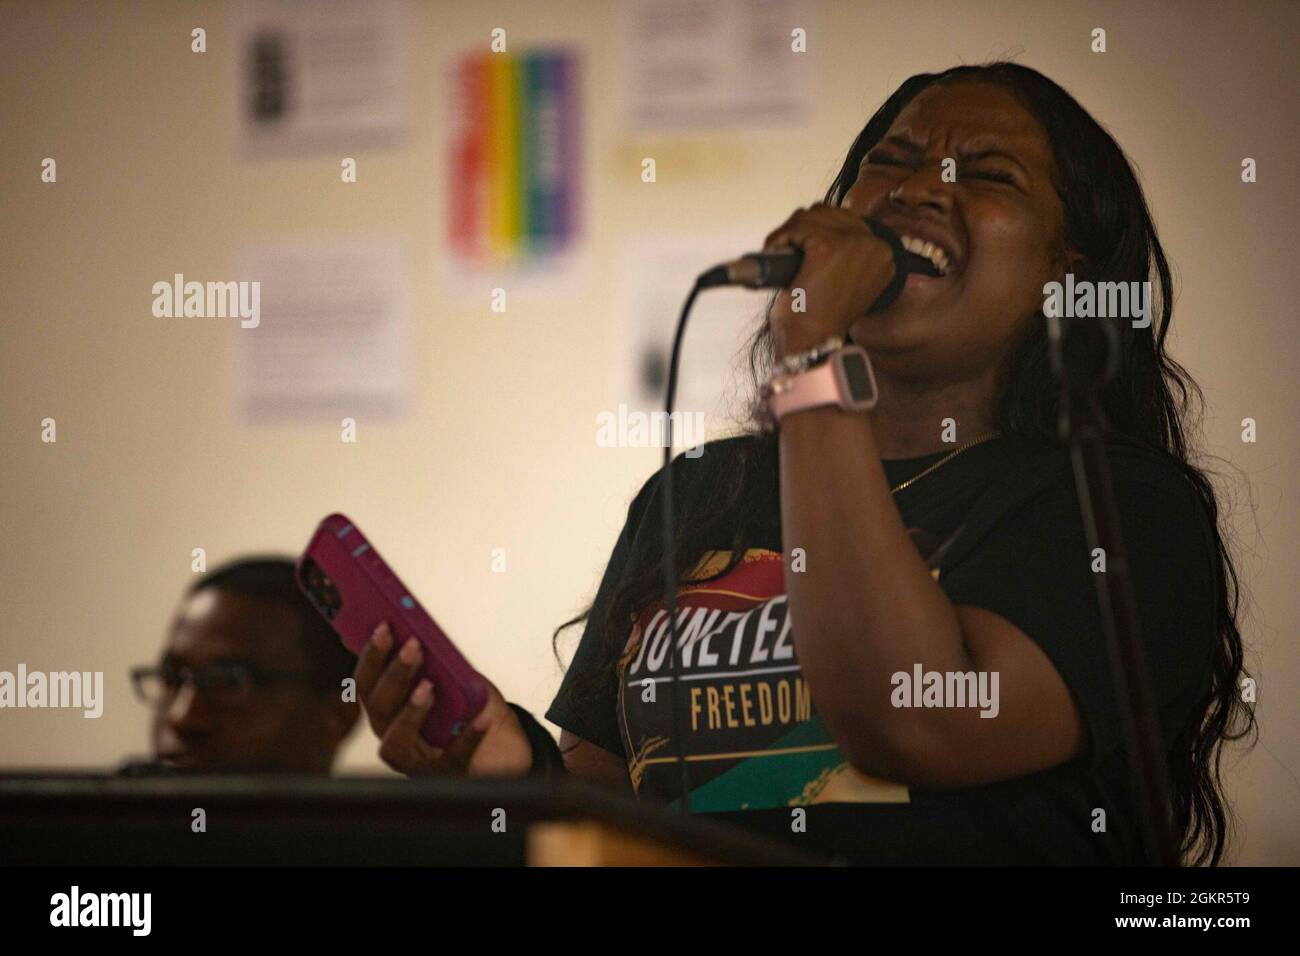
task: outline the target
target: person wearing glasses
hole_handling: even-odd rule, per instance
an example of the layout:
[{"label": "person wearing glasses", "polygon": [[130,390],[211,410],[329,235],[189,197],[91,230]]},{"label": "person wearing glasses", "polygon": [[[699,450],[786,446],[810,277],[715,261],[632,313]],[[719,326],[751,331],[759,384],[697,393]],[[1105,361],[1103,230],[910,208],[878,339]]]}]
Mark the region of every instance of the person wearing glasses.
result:
[{"label": "person wearing glasses", "polygon": [[236,560],[203,576],[188,589],[174,617],[158,663],[131,671],[136,694],[154,709],[151,729],[153,764],[127,766],[125,773],[164,770],[223,772],[278,772],[328,774],[340,747],[359,720],[358,704],[344,701],[343,680],[351,676],[356,661],[303,596],[297,586],[293,561],[281,557]]}]

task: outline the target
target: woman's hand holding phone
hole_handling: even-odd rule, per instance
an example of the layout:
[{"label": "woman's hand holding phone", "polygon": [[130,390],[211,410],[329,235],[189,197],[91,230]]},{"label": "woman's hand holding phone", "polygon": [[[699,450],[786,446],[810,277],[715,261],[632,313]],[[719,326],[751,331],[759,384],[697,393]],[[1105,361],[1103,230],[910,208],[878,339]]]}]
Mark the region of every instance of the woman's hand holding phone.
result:
[{"label": "woman's hand holding phone", "polygon": [[488,704],[446,749],[435,748],[422,738],[420,728],[433,702],[433,687],[426,678],[415,683],[423,653],[418,641],[410,638],[394,653],[394,636],[386,623],[381,623],[360,655],[354,675],[358,697],[372,729],[381,742],[379,753],[385,763],[409,777],[440,774],[474,776],[511,776],[528,774],[533,758],[531,745],[515,714],[495,686],[489,684]]}]

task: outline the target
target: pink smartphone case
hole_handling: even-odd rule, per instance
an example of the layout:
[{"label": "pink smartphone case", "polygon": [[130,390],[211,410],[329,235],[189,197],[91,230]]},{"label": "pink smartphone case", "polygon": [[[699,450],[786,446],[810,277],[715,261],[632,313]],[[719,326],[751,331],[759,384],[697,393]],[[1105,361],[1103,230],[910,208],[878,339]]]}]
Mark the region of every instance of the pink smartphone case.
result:
[{"label": "pink smartphone case", "polygon": [[298,563],[298,583],[311,602],[329,622],[347,648],[359,655],[381,621],[387,621],[395,639],[395,651],[413,636],[419,641],[424,652],[420,672],[433,683],[435,701],[422,726],[422,737],[436,747],[446,747],[487,703],[487,685],[349,519],[341,514],[332,514],[321,522]]}]

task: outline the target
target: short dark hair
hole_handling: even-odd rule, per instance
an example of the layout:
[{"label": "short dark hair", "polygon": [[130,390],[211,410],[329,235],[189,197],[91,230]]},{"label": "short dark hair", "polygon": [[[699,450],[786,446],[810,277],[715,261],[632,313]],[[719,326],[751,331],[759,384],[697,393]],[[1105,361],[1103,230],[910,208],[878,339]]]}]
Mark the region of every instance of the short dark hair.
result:
[{"label": "short dark hair", "polygon": [[324,691],[337,691],[343,679],[352,675],[357,659],[341,642],[330,626],[311,604],[299,588],[294,559],[280,556],[260,556],[235,559],[203,575],[188,588],[186,595],[190,596],[211,588],[281,604],[294,610],[302,623],[297,637],[307,658],[315,686]]}]

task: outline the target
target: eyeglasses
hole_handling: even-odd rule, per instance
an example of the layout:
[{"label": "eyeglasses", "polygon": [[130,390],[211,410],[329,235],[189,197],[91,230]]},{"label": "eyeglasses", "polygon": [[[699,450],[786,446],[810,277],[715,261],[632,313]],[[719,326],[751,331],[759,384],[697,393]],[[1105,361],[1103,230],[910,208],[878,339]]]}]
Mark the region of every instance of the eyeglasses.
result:
[{"label": "eyeglasses", "polygon": [[212,706],[223,708],[247,707],[253,700],[257,690],[274,684],[295,683],[313,686],[317,683],[309,672],[263,669],[247,662],[218,662],[197,667],[167,663],[155,666],[133,668],[130,674],[137,697],[146,704],[155,706],[171,699],[186,683],[194,686]]}]

